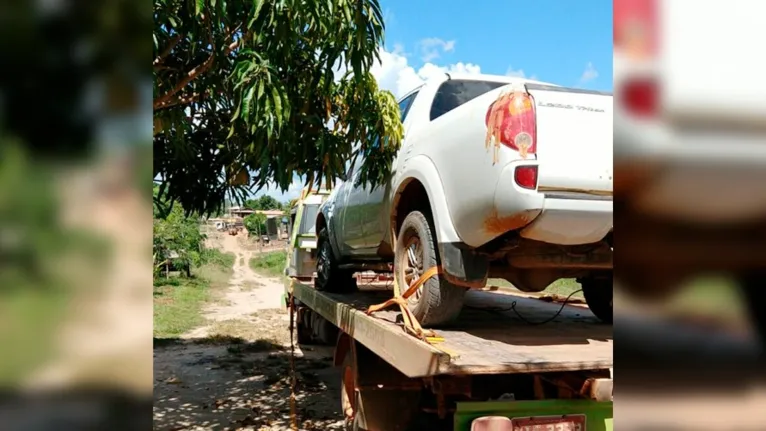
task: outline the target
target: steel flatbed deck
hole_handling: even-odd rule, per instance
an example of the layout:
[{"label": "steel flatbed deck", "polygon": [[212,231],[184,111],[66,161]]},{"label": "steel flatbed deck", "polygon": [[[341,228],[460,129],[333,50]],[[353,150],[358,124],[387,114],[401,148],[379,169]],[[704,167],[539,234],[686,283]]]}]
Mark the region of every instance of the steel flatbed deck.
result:
[{"label": "steel flatbed deck", "polygon": [[[612,368],[612,326],[600,323],[585,306],[565,305],[555,320],[542,324],[529,324],[549,320],[561,307],[560,303],[543,301],[539,299],[498,292],[472,291],[467,294],[465,307],[459,317],[450,327],[436,330],[437,335],[443,338],[443,342],[429,344],[406,333],[400,322],[400,313],[396,308],[369,316],[363,311],[370,305],[386,301],[392,294],[390,289],[361,287],[359,292],[351,294],[333,294],[317,291],[310,285],[292,281],[291,290],[298,301],[316,312],[410,378],[449,375],[508,374],[608,370]],[[520,318],[511,308],[515,302],[515,309],[524,319]]]}]

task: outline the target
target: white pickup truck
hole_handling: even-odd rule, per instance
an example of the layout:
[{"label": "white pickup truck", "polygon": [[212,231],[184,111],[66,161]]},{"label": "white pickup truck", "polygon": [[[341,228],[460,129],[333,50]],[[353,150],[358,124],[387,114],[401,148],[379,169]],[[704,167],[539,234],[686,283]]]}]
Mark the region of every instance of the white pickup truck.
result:
[{"label": "white pickup truck", "polygon": [[352,160],[343,182],[333,190],[317,218],[318,245],[316,289],[339,293],[355,289],[354,272],[365,270],[388,271],[392,262],[397,283],[404,289],[431,267],[441,268],[408,300],[410,309],[423,325],[434,326],[446,324],[460,313],[466,289],[485,287],[488,278],[504,278],[524,292],[540,292],[560,278],[578,278],[591,311],[603,321],[612,321],[612,94],[561,87],[551,84],[504,76],[443,74],[407,94],[399,103],[405,134],[388,182],[374,189],[356,184],[362,159]]}]

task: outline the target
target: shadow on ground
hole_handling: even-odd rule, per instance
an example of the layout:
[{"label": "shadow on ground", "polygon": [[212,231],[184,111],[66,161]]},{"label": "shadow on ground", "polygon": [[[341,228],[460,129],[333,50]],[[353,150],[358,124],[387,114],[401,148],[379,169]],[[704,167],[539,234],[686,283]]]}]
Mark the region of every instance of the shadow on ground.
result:
[{"label": "shadow on ground", "polygon": [[[155,365],[154,430],[190,430],[201,429],[224,430],[290,430],[290,348],[282,343],[265,339],[250,341],[238,337],[214,335],[205,338],[183,339],[172,338],[154,339]],[[295,360],[297,417],[300,430],[326,430],[343,429],[340,410],[339,377],[332,363],[332,349],[323,347],[306,346],[301,350],[297,350]]]},{"label": "shadow on ground", "polygon": [[107,430],[134,431],[150,429],[151,419],[148,414],[151,407],[151,399],[147,397],[140,397],[117,390],[103,389],[71,389],[24,394],[3,393],[0,397],[0,429],[7,430],[61,431],[76,430]]}]

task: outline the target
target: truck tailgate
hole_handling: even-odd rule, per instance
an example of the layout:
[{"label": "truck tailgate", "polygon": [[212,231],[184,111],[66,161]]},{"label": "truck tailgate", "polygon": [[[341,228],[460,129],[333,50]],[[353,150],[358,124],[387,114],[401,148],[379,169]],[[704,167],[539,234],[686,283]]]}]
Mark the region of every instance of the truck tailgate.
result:
[{"label": "truck tailgate", "polygon": [[536,106],[537,150],[537,157],[540,163],[538,186],[540,191],[570,191],[601,195],[612,193],[613,164],[613,114],[612,95],[608,93],[535,84],[526,84],[527,91],[534,97]]}]

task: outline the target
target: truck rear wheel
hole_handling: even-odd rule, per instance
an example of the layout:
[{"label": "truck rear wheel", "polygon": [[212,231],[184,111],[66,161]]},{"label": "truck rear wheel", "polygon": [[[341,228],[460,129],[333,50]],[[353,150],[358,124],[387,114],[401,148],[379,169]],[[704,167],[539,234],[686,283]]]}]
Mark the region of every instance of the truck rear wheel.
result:
[{"label": "truck rear wheel", "polygon": [[352,271],[345,270],[338,268],[338,263],[334,256],[329,239],[329,234],[326,228],[320,230],[318,237],[317,270],[315,286],[317,290],[335,293],[350,293],[357,289],[356,279]]},{"label": "truck rear wheel", "polygon": [[746,273],[738,275],[737,282],[741,291],[745,307],[748,311],[752,327],[764,347],[766,348],[766,314],[763,307],[764,301],[766,301],[766,290],[765,292],[762,285],[766,273],[762,272],[755,272],[753,273]]},{"label": "truck rear wheel", "polygon": [[592,312],[597,318],[606,323],[613,323],[613,280],[610,276],[609,278],[589,278],[581,280],[581,285],[586,302]]},{"label": "truck rear wheel", "polygon": [[[441,265],[440,258],[432,225],[423,213],[414,211],[407,215],[403,222],[398,235],[395,252],[395,276],[398,285],[403,293],[416,280],[420,278],[429,268]],[[465,289],[450,283],[438,274],[428,279],[407,301],[409,309],[422,326],[435,326],[445,324],[457,317],[462,308],[465,295]]]},{"label": "truck rear wheel", "polygon": [[298,345],[309,345],[313,344],[313,340],[310,326],[307,320],[311,317],[307,311],[303,313],[302,318],[295,328],[297,341]]}]

